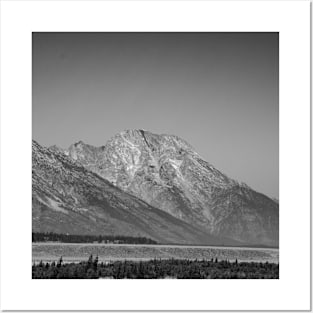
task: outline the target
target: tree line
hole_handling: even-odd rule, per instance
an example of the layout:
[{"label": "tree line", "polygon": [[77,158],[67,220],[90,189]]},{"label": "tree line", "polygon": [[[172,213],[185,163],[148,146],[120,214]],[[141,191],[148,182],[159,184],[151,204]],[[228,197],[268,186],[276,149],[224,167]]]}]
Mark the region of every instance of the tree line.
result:
[{"label": "tree line", "polygon": [[119,236],[107,235],[79,235],[63,234],[59,234],[51,232],[46,233],[36,232],[32,232],[32,242],[50,242],[75,243],[106,243],[129,244],[158,244],[157,242],[149,238],[143,237]]},{"label": "tree line", "polygon": [[78,263],[64,263],[61,256],[58,262],[46,263],[41,262],[32,266],[32,279],[96,279],[101,278],[124,279],[153,279],[166,278],[189,279],[275,279],[279,278],[279,264],[264,262],[266,263],[256,262],[240,262],[236,261],[232,262],[226,260],[218,261],[218,259],[204,260],[170,259],[154,259],[147,261],[129,261],[99,262],[98,258],[91,255],[88,260]]}]

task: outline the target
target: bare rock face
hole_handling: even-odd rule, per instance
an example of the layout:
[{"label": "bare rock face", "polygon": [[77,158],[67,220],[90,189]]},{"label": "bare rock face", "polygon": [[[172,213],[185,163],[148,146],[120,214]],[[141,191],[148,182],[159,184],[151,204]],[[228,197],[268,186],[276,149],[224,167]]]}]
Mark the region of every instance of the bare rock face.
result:
[{"label": "bare rock face", "polygon": [[278,203],[264,195],[253,190],[246,185],[229,178],[203,159],[187,142],[177,136],[169,135],[158,135],[144,130],[126,130],[110,139],[104,147],[94,147],[80,142],[73,145],[64,153],[89,170],[104,178],[124,191],[173,216],[190,224],[205,230],[215,236],[232,238],[246,244],[256,244],[278,246],[279,214]]},{"label": "bare rock face", "polygon": [[[98,175],[82,166],[79,162],[68,157],[64,151],[54,148],[44,148],[33,140],[32,151],[32,231],[77,234],[85,235],[89,234],[98,235],[120,235],[150,238],[162,243],[199,244],[237,244],[235,240],[213,236],[205,230],[189,224],[163,211],[153,207],[141,200],[121,190]],[[93,148],[79,143],[69,153],[88,162],[101,155],[102,148]]]}]

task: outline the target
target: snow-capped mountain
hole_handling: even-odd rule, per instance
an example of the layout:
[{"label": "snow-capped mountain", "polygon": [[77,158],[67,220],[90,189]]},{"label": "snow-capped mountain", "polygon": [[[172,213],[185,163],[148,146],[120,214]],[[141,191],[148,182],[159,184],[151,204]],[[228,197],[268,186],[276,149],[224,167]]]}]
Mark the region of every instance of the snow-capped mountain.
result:
[{"label": "snow-capped mountain", "polygon": [[142,130],[126,130],[114,136],[104,146],[96,147],[80,142],[72,145],[63,153],[88,170],[107,180],[113,185],[160,210],[199,229],[203,229],[210,234],[219,237],[226,237],[234,239],[244,244],[257,244],[277,246],[279,230],[279,204],[268,197],[253,190],[245,184],[240,183],[226,176],[205,160],[184,140],[174,135],[160,135]]},{"label": "snow-capped mountain", "polygon": [[70,158],[60,149],[53,148],[51,149],[40,146],[37,142],[33,141],[32,148],[32,230],[38,232],[49,232],[88,235],[86,234],[101,235],[121,235],[137,237],[147,237],[162,243],[201,244],[236,244],[235,240],[217,237],[209,234],[206,230],[187,223],[163,211],[151,206],[143,201],[121,190],[95,173],[90,171],[74,160]]}]

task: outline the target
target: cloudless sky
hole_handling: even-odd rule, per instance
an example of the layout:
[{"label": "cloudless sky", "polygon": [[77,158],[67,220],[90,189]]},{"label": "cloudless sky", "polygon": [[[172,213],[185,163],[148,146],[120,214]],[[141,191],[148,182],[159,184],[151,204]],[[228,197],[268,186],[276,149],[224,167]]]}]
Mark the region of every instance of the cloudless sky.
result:
[{"label": "cloudless sky", "polygon": [[278,165],[279,150],[278,47],[278,33],[33,33],[32,87],[33,107],[33,138],[43,145],[48,146],[55,144],[64,148],[80,140],[96,146],[104,145],[109,138],[125,129],[143,129],[158,133],[175,134],[189,142],[202,157],[230,177],[236,179],[269,196],[279,198]]}]

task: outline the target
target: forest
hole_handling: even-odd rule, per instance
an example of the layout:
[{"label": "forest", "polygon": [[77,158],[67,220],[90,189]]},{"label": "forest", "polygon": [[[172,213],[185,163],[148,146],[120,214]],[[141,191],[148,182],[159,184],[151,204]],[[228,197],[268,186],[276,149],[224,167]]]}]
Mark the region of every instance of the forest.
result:
[{"label": "forest", "polygon": [[56,262],[48,263],[40,262],[32,265],[32,279],[97,279],[101,278],[122,279],[162,279],[166,278],[185,279],[279,279],[279,264],[274,263],[244,262],[233,261],[213,259],[209,260],[165,259],[154,259],[147,261],[129,261],[131,260],[108,262],[99,262],[98,256],[94,257],[91,254],[88,260],[77,263],[64,263],[62,257]]},{"label": "forest", "polygon": [[51,242],[74,243],[105,243],[128,244],[157,244],[157,242],[149,238],[143,237],[118,236],[104,235],[98,235],[100,236],[92,235],[79,235],[63,234],[59,234],[51,232],[46,233],[36,232],[32,232],[32,242]]}]

